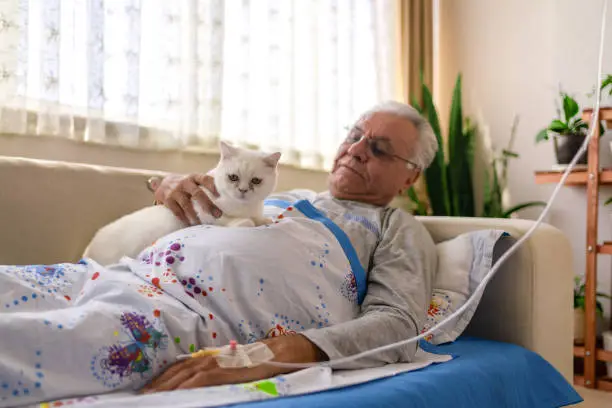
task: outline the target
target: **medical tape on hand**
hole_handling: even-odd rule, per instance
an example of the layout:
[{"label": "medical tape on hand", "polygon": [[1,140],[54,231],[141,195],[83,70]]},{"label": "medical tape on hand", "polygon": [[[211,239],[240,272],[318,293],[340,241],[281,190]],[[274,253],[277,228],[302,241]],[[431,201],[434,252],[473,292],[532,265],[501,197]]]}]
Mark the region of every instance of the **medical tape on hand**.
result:
[{"label": "medical tape on hand", "polygon": [[233,341],[229,345],[218,348],[206,348],[190,354],[176,356],[179,360],[209,356],[214,357],[220,368],[247,368],[257,366],[274,358],[274,354],[266,344],[262,343],[255,343],[244,345],[240,345]]}]

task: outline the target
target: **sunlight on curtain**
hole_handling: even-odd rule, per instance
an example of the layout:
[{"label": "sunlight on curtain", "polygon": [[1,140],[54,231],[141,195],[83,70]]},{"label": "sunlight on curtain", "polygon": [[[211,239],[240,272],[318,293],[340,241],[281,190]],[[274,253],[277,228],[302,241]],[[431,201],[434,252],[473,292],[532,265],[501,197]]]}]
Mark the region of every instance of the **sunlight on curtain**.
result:
[{"label": "sunlight on curtain", "polygon": [[283,152],[283,162],[304,166],[328,168],[346,127],[363,111],[378,101],[395,98],[397,93],[396,20],[397,0],[164,0],[0,0],[0,133],[53,135],[94,142],[153,148],[215,147],[220,138],[242,145]]}]

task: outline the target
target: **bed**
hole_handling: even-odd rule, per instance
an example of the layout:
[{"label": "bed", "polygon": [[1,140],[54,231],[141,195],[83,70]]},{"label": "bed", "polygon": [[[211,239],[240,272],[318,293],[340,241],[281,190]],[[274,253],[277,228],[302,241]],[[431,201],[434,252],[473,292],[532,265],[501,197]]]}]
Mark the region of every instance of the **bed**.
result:
[{"label": "bed", "polygon": [[495,407],[518,407],[525,408],[560,407],[581,402],[582,398],[568,385],[561,375],[537,354],[516,345],[470,337],[464,337],[451,344],[434,347],[422,343],[423,347],[431,351],[451,354],[456,357],[448,362],[429,366],[421,370],[400,374],[392,377],[344,388],[303,396],[241,405],[245,408],[310,407],[337,407],[343,405],[354,407],[373,407],[378,406],[416,408],[452,407],[458,408]]},{"label": "bed", "polygon": [[[345,388],[302,396],[271,400],[250,404],[262,406],[335,406],[348,403],[357,406],[479,406],[556,407],[580,402],[580,398],[569,384],[573,378],[572,357],[573,310],[572,299],[572,250],[566,237],[555,228],[545,225],[539,229],[504,266],[488,286],[474,316],[462,337],[454,343],[427,349],[432,352],[449,353],[456,357],[450,362],[432,365],[420,370]],[[0,156],[0,212],[3,216],[0,228],[0,264],[46,264],[78,260],[85,246],[99,227],[126,213],[151,203],[151,196],[144,186],[147,178],[159,172]],[[437,242],[450,239],[468,231],[491,228],[502,229],[515,237],[521,236],[532,226],[532,221],[464,218],[423,217],[422,221]],[[19,230],[19,239],[14,239]]]},{"label": "bed", "polygon": [[[528,408],[561,407],[579,403],[582,399],[557,370],[537,354],[522,347],[508,343],[464,336],[451,344],[436,347],[421,342],[422,347],[430,352],[453,355],[453,359],[447,362],[435,363],[414,371],[394,374],[389,369],[383,378],[365,381],[352,371],[337,372],[334,376],[344,377],[326,391],[303,390],[297,395],[290,396],[272,395],[253,390],[245,394],[242,386],[227,386],[141,396],[123,393],[64,400],[53,402],[42,407],[64,406],[130,408],[134,406],[188,408],[228,406],[223,400],[249,401],[230,405],[245,408],[277,408],[328,407],[349,406],[357,408],[370,407],[441,408],[513,407]],[[305,387],[309,386],[308,376],[297,373]]]}]

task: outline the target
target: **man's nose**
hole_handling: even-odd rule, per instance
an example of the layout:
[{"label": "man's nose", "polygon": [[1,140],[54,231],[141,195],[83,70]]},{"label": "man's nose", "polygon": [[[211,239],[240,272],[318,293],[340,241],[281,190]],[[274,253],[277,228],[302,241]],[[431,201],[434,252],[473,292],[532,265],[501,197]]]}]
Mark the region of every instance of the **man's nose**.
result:
[{"label": "man's nose", "polygon": [[369,148],[367,139],[364,135],[359,141],[351,145],[348,150],[349,155],[350,155],[356,159],[361,162],[365,162],[368,156],[367,152]]}]

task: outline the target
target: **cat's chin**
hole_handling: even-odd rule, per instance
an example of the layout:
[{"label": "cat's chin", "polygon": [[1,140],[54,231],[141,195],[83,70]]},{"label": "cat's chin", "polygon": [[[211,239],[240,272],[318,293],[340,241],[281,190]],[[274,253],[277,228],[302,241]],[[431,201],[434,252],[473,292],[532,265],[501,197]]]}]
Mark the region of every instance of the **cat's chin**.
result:
[{"label": "cat's chin", "polygon": [[232,195],[230,199],[236,200],[236,201],[246,205],[250,203],[255,203],[263,200],[258,197],[248,196],[242,197],[244,196],[236,196]]}]

